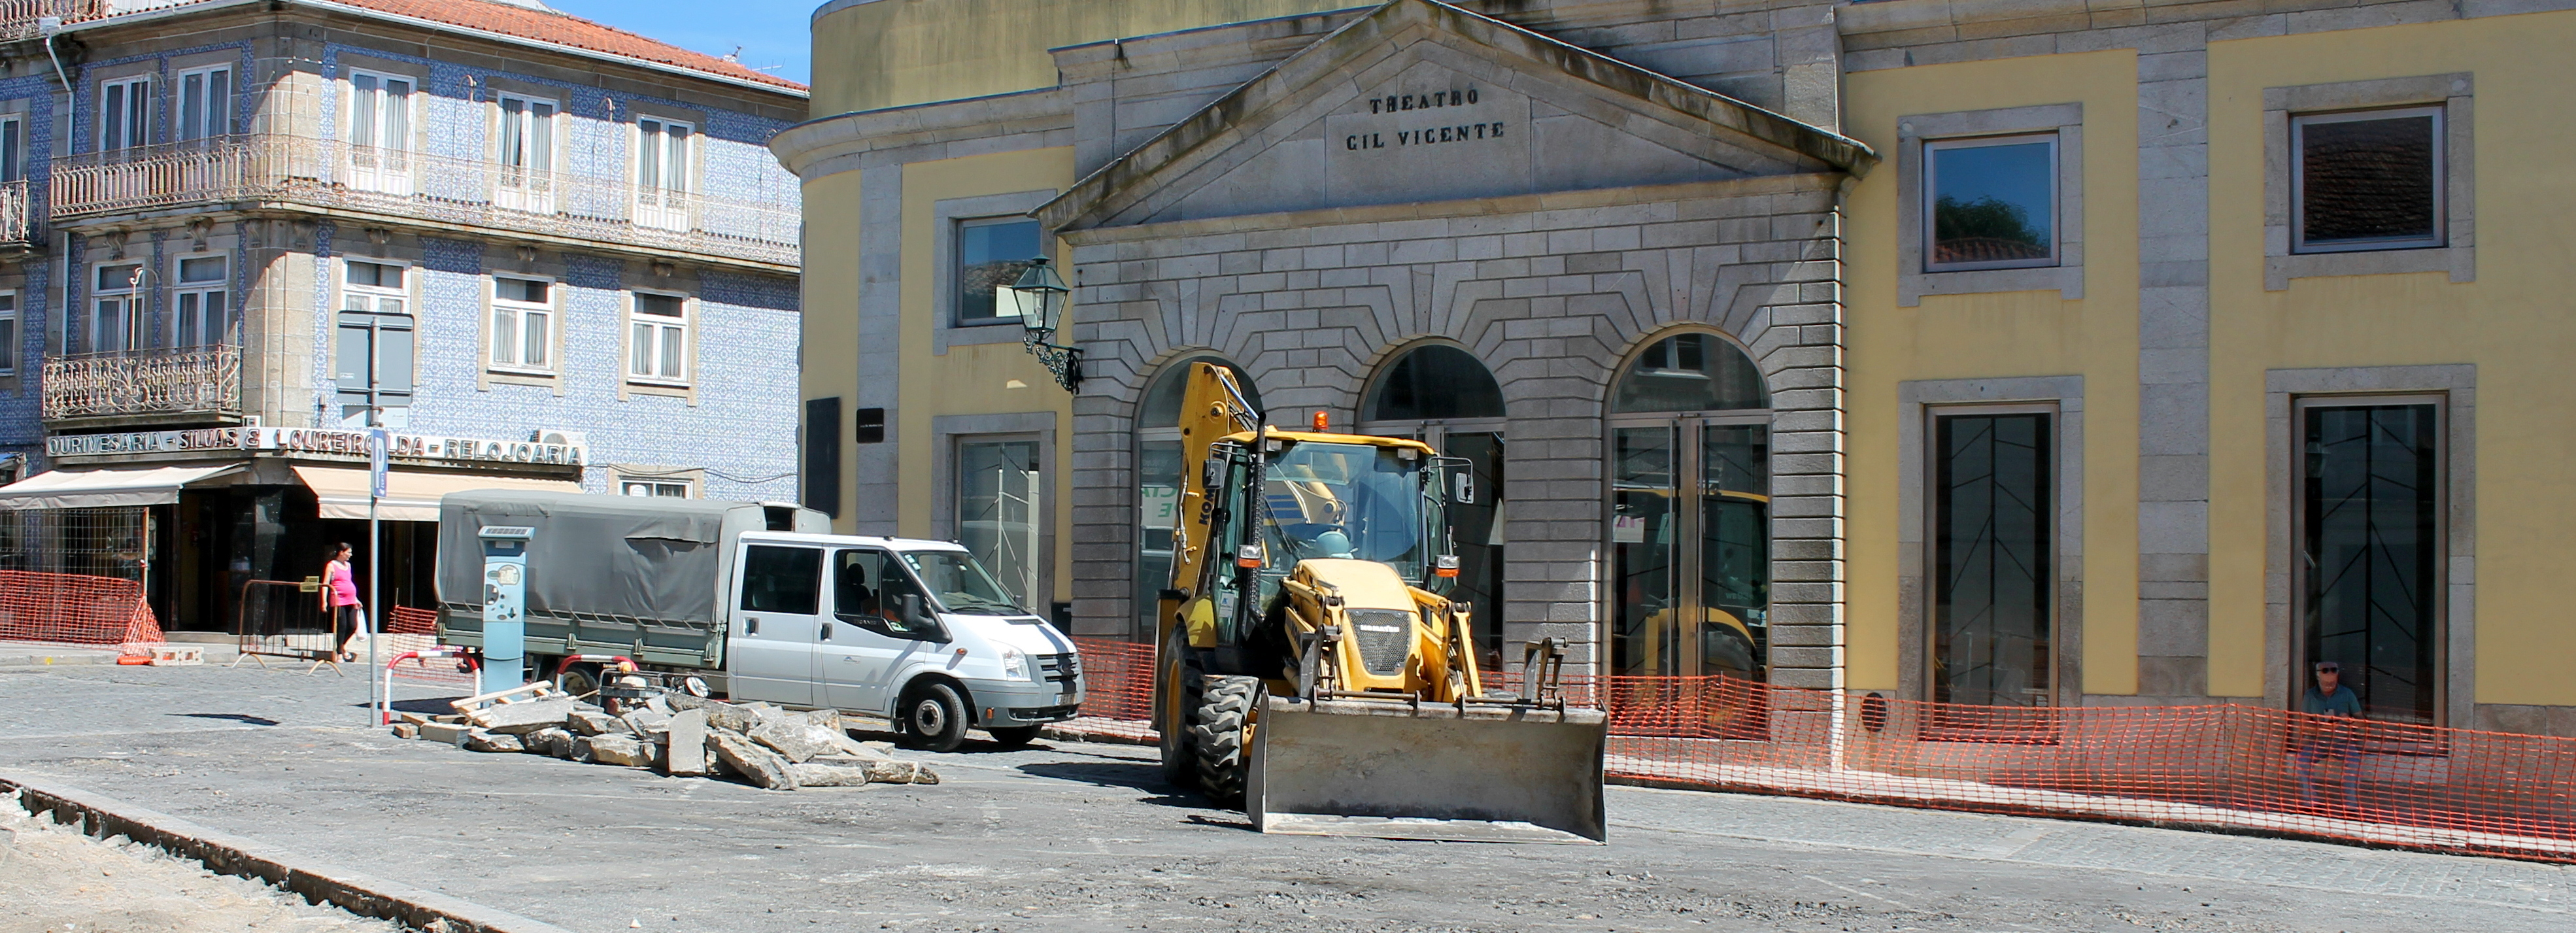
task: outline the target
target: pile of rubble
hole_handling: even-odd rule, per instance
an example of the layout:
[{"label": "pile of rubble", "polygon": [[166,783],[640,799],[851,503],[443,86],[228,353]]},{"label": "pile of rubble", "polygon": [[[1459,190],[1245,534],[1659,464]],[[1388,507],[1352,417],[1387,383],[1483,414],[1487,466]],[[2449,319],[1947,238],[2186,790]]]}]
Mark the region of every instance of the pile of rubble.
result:
[{"label": "pile of rubble", "polygon": [[733,777],[763,789],[794,790],[803,787],[842,787],[876,783],[937,784],[939,778],[922,764],[888,757],[888,743],[855,741],[834,711],[793,712],[762,702],[739,704],[675,695],[654,698],[621,716],[562,695],[502,703],[437,717],[406,713],[394,728],[395,736],[447,743],[478,752],[541,754],[578,762],[651,769],[666,775]]}]

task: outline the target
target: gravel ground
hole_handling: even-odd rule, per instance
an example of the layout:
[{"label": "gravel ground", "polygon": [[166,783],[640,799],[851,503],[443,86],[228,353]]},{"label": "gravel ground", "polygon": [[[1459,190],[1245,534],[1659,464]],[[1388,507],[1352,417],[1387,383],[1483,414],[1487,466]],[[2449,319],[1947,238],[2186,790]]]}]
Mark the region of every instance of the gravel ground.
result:
[{"label": "gravel ground", "polygon": [[358,917],[333,907],[318,907],[253,880],[218,875],[152,847],[116,839],[103,841],[29,815],[8,800],[0,803],[0,906],[0,933],[247,933],[397,933],[398,925]]},{"label": "gravel ground", "polygon": [[1611,788],[1609,846],[1512,846],[1270,836],[1155,782],[1150,749],[1070,742],[1007,751],[983,742],[930,759],[944,783],[773,793],[729,783],[396,740],[363,722],[364,683],[295,671],[206,668],[0,669],[0,768],[101,793],[366,872],[582,931],[1168,931],[1916,930],[1935,931],[2561,931],[2576,928],[2576,872],[2563,867],[2156,829],[1721,794]]}]

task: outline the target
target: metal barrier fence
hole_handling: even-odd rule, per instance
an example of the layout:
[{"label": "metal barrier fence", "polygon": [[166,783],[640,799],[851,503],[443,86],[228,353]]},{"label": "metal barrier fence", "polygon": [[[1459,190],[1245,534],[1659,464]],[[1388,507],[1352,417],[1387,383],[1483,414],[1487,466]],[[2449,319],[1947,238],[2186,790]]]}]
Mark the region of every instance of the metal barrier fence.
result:
[{"label": "metal barrier fence", "polygon": [[[1826,798],[1916,807],[2265,833],[2452,853],[2576,863],[2576,739],[2331,718],[2242,705],[2000,709],[1774,687],[1729,677],[1604,677],[1568,678],[1568,698],[1610,714],[1607,774],[1622,783]],[[1080,638],[1087,700],[1069,730],[1091,736],[1151,740],[1152,646]],[[1488,687],[1517,688],[1512,675],[1487,673]]]},{"label": "metal barrier fence", "polygon": [[275,656],[318,661],[336,658],[340,647],[333,618],[321,607],[318,594],[296,581],[252,580],[245,583],[237,616],[237,648],[242,657]]}]

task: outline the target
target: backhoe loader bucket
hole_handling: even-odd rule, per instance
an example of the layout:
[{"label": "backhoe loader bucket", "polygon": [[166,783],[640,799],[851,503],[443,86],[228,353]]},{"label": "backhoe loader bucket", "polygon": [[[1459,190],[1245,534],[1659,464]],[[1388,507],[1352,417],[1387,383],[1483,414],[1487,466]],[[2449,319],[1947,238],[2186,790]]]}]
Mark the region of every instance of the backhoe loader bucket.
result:
[{"label": "backhoe loader bucket", "polygon": [[1600,710],[1473,704],[1467,706],[1354,699],[1306,701],[1270,696],[1258,717],[1246,788],[1246,810],[1261,832],[1429,840],[1598,844],[1605,839],[1602,785],[1607,719]]}]

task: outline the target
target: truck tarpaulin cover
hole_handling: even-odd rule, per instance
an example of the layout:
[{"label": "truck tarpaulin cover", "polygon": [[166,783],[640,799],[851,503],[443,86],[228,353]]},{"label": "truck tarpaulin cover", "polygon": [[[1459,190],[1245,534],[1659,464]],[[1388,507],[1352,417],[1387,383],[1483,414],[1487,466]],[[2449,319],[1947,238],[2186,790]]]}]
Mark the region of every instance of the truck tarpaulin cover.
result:
[{"label": "truck tarpaulin cover", "polygon": [[490,526],[524,526],[534,529],[528,552],[527,609],[531,615],[595,614],[638,618],[713,622],[721,617],[718,587],[725,556],[721,545],[729,516],[740,531],[763,528],[762,506],[743,502],[486,490],[446,495],[441,507],[438,583],[442,602],[480,605],[482,596],[479,529]]}]

